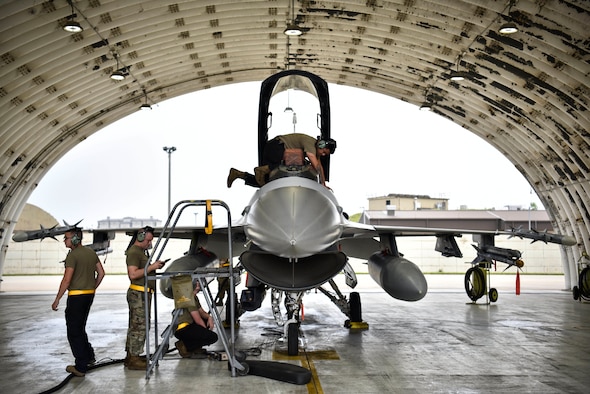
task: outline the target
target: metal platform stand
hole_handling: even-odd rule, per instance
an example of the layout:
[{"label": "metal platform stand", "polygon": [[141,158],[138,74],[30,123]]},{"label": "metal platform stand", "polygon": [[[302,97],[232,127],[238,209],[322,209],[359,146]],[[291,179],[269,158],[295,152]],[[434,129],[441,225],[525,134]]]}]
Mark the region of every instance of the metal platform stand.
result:
[{"label": "metal platform stand", "polygon": [[[148,260],[147,264],[159,260],[177,224],[180,217],[186,208],[204,206],[206,210],[207,222],[204,231],[210,235],[212,231],[212,206],[221,206],[227,211],[228,233],[228,267],[205,267],[197,268],[193,271],[168,272],[144,276],[145,302],[148,306],[148,298],[147,285],[148,281],[165,279],[180,275],[190,275],[192,280],[198,280],[203,294],[218,330],[219,335],[227,355],[232,377],[249,373],[247,365],[238,361],[235,356],[235,329],[234,324],[230,324],[230,339],[224,329],[220,315],[209,287],[209,278],[229,278],[229,303],[231,322],[235,321],[236,314],[235,307],[235,294],[233,290],[240,277],[241,270],[234,266],[233,261],[231,221],[231,215],[229,207],[221,200],[184,200],[177,203],[170,213],[167,221],[154,247],[154,251]],[[181,309],[175,309],[172,315],[172,321],[162,333],[162,342],[158,344],[157,292],[153,293],[154,338],[155,350],[153,354],[149,355],[150,343],[150,329],[151,323],[149,308],[146,308],[146,350],[147,357],[146,380],[150,377],[153,370],[163,358],[169,347],[169,340],[173,336]]]}]

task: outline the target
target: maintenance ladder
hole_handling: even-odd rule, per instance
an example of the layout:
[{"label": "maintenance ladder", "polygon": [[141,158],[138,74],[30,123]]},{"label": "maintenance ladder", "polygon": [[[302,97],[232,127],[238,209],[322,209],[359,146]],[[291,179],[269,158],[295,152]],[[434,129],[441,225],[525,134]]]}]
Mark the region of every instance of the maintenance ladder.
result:
[{"label": "maintenance ladder", "polygon": [[[181,275],[190,275],[192,280],[198,280],[203,294],[215,323],[218,328],[218,332],[227,355],[232,377],[248,374],[247,366],[240,363],[235,357],[235,313],[235,286],[239,281],[241,270],[234,266],[233,261],[231,217],[230,208],[221,200],[184,200],[177,203],[169,214],[167,221],[154,247],[154,251],[148,259],[147,266],[153,261],[158,261],[161,257],[164,250],[175,229],[182,214],[186,208],[204,206],[206,210],[206,224],[204,230],[206,234],[211,234],[213,230],[212,219],[212,206],[222,206],[227,212],[228,234],[228,267],[201,267],[191,271],[167,272],[147,276],[147,269],[144,278],[144,289],[145,305],[149,305],[148,281],[174,277]],[[151,323],[150,308],[146,308],[146,352],[147,356],[146,379],[147,380],[169,347],[169,341],[173,334],[181,309],[174,310],[171,323],[162,333],[162,342],[158,345],[157,292],[153,292],[154,318],[154,340],[155,352],[150,355],[150,329]],[[228,338],[209,286],[208,278],[229,278],[230,338]]]}]

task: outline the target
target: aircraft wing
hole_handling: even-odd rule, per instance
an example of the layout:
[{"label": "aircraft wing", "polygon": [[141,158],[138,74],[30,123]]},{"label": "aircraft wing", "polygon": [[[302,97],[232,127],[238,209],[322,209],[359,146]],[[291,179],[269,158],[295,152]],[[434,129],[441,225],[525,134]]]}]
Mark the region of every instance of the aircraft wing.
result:
[{"label": "aircraft wing", "polygon": [[505,230],[488,230],[426,227],[371,225],[353,222],[349,222],[344,226],[343,237],[357,237],[376,236],[376,234],[387,233],[397,236],[421,236],[454,235],[468,234],[479,235],[489,235],[493,236],[504,235],[511,237],[529,238],[535,241],[541,241],[562,244],[570,246],[577,244],[574,237],[532,230],[513,229],[509,231]]},{"label": "aircraft wing", "polygon": [[[175,228],[171,231],[164,233],[165,237],[170,232],[170,238],[187,239],[191,239],[191,250],[199,247],[213,253],[221,258],[229,258],[229,240],[228,235],[229,229],[227,225],[213,227],[211,234],[207,234],[205,227],[179,227]],[[242,225],[238,224],[232,224],[231,229],[232,257],[236,257],[246,250],[246,246],[247,240]],[[162,230],[155,230],[155,236],[159,236]]]},{"label": "aircraft wing", "polygon": [[[228,236],[229,229],[227,225],[212,227],[212,233],[208,235],[205,227],[193,226],[180,226],[169,229],[158,227],[154,228],[154,248],[164,246],[163,243],[168,239],[184,239],[192,241],[187,251],[189,255],[196,253],[200,248],[216,255],[220,258],[229,258],[228,253],[229,249]],[[242,252],[246,250],[246,239],[242,225],[236,223],[231,226],[232,250],[233,257],[239,256]],[[116,229],[116,231],[124,232],[131,237],[130,242],[133,242],[138,230],[137,228],[125,228],[123,229]],[[109,230],[104,230],[104,232],[115,231],[111,229]],[[94,232],[100,232],[103,230],[94,230]],[[157,241],[161,235],[162,239]]]},{"label": "aircraft wing", "polygon": [[447,257],[463,257],[454,239],[465,234],[478,235],[477,242],[484,246],[494,246],[493,237],[503,235],[510,237],[529,238],[532,242],[541,241],[548,243],[556,243],[570,246],[577,244],[574,237],[532,230],[513,229],[509,231],[501,230],[492,231],[488,230],[420,227],[392,226],[379,225],[375,226],[352,222],[347,222],[344,227],[340,243],[342,250],[349,256],[364,259],[369,258],[376,250],[383,249],[383,240],[389,237],[428,236],[437,237],[435,249]]}]

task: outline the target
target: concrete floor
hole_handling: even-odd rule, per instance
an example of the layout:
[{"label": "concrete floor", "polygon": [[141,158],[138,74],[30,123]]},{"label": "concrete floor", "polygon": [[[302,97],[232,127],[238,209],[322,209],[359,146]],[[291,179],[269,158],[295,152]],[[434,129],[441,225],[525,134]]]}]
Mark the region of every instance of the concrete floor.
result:
[{"label": "concrete floor", "polygon": [[[99,362],[105,365],[88,372],[85,378],[73,377],[65,372],[65,366],[73,362],[65,334],[64,299],[58,313],[50,309],[60,277],[4,277],[0,294],[0,392],[5,393],[35,393],[48,392],[68,378],[58,393],[150,393],[199,391],[209,393],[466,393],[586,393],[590,384],[590,304],[574,301],[569,291],[560,290],[564,285],[563,276],[521,276],[521,296],[514,295],[514,275],[492,277],[492,284],[500,293],[498,301],[487,306],[484,299],[472,305],[463,290],[463,277],[459,275],[427,276],[430,288],[428,295],[419,302],[409,303],[392,299],[374,286],[369,276],[360,276],[358,290],[361,296],[364,320],[369,323],[369,330],[352,332],[342,326],[345,318],[322,294],[309,293],[305,298],[305,319],[302,327],[308,346],[295,357],[289,357],[275,350],[279,330],[274,323],[268,299],[260,310],[241,316],[235,349],[261,352],[259,356],[249,355],[249,360],[276,360],[303,366],[312,372],[312,381],[306,385],[297,385],[251,375],[232,377],[225,362],[209,359],[181,359],[176,351],[168,352],[148,380],[145,371],[129,371],[120,363],[108,363],[123,358],[127,325],[127,308],[125,297],[126,276],[109,278],[95,299],[88,324],[88,332]],[[160,296],[158,300],[158,326],[160,333],[170,321],[172,302]],[[220,342],[210,349],[222,349]]]}]

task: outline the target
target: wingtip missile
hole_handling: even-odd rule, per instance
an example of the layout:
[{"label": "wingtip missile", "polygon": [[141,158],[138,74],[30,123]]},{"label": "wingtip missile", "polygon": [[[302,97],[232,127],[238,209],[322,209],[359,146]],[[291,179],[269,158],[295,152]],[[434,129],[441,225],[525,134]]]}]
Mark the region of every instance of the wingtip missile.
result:
[{"label": "wingtip missile", "polygon": [[42,240],[46,238],[52,238],[57,241],[55,237],[61,235],[78,227],[78,226],[83,219],[72,225],[68,224],[64,219],[65,226],[58,227],[55,225],[49,228],[45,228],[42,224],[39,230],[23,231],[18,231],[13,234],[12,240],[15,242],[23,242],[38,239]]},{"label": "wingtip missile", "polygon": [[68,224],[67,221],[63,220],[63,221],[65,225],[64,227],[69,227],[70,229],[77,228],[79,224],[84,219],[79,220],[79,221],[72,225]]},{"label": "wingtip missile", "polygon": [[521,229],[523,228],[515,228],[510,230],[509,235],[511,237],[515,237],[531,239],[533,243],[537,241],[542,241],[546,243],[553,243],[560,244],[568,246],[572,246],[578,244],[574,236],[565,235],[550,233],[546,231],[540,232],[534,229],[526,230]]},{"label": "wingtip missile", "polygon": [[18,231],[13,234],[12,239],[15,242],[24,242],[30,240],[28,232],[24,231]]}]

